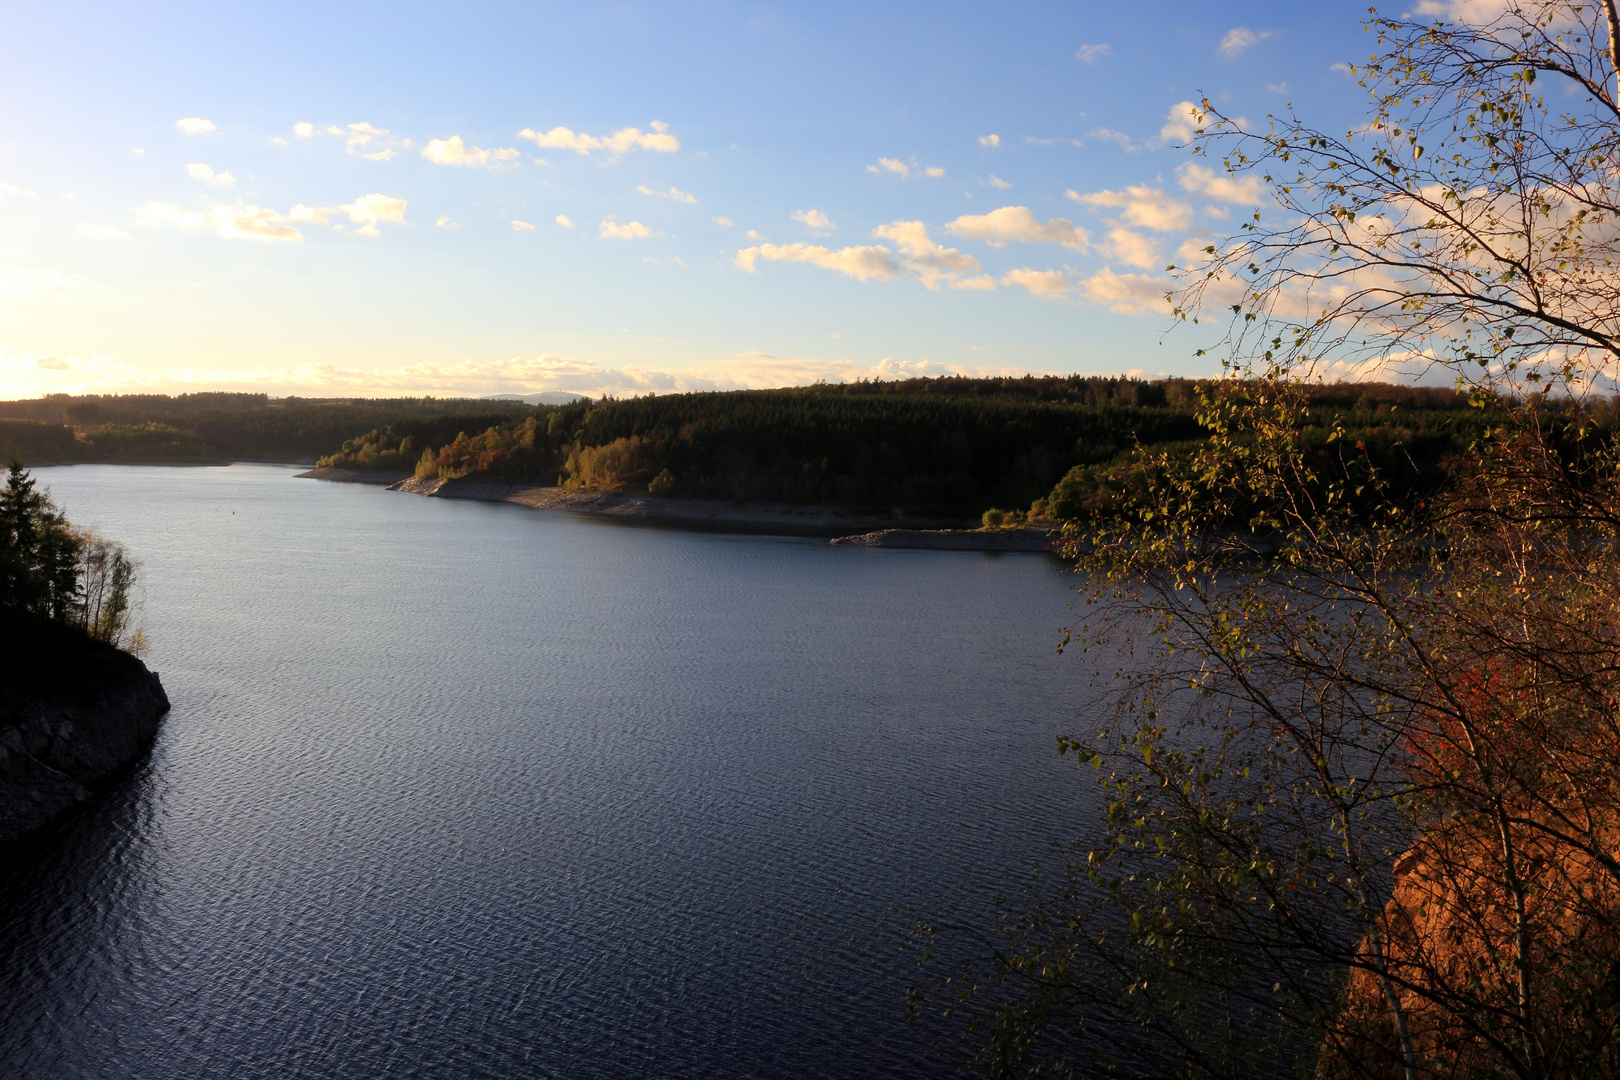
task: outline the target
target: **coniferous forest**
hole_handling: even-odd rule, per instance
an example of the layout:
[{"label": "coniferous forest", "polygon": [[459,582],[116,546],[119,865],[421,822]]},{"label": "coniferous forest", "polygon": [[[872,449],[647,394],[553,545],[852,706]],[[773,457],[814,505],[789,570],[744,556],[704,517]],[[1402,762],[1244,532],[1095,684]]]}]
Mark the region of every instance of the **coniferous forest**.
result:
[{"label": "coniferous forest", "polygon": [[[531,406],[518,401],[457,399],[271,399],[261,394],[55,396],[0,404],[0,454],[33,463],[100,461],[222,462],[232,460],[304,461],[333,467],[596,491],[749,502],[819,503],[943,518],[976,518],[989,507],[1030,508],[1055,520],[1086,520],[1111,514],[1123,495],[1149,481],[1138,447],[1189,455],[1209,438],[1198,413],[1211,381],[1048,376],[998,379],[946,378],[670,395]],[[1312,387],[1303,438],[1328,476],[1344,472],[1346,449],[1394,492],[1417,499],[1445,484],[1445,460],[1469,447],[1488,426],[1490,409],[1452,389],[1347,382]],[[1611,402],[1583,405],[1580,419],[1590,430],[1611,431],[1618,413]]]},{"label": "coniferous forest", "polygon": [[[828,504],[901,510],[921,516],[977,518],[988,507],[1032,508],[1063,520],[1105,513],[1120,490],[1140,481],[1137,446],[1190,452],[1208,438],[1197,413],[1211,382],[1028,376],[1020,379],[949,378],[662,396],[544,408],[506,418],[482,430],[461,424],[452,439],[434,439],[454,425],[406,419],[350,440],[321,462],[336,467],[405,470],[446,479],[469,478],[695,498]],[[1465,395],[1445,389],[1343,383],[1314,390],[1308,438],[1326,453],[1334,430],[1342,429],[1400,487],[1417,495],[1443,482],[1442,461],[1474,440],[1486,421]]]}]

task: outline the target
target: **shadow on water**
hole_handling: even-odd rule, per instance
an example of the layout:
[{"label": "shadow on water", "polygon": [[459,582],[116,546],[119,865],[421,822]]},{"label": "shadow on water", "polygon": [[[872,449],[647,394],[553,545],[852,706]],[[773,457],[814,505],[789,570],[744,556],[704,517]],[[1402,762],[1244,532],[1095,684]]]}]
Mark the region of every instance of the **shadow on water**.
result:
[{"label": "shadow on water", "polygon": [[91,798],[37,832],[0,849],[0,985],[0,1027],[6,1047],[2,1060],[27,1061],[36,1075],[72,1075],[87,1056],[93,1059],[108,1032],[76,1011],[38,1013],[32,1006],[43,997],[63,1002],[93,1003],[107,982],[128,975],[113,958],[149,931],[158,895],[161,817],[156,808],[162,768],[150,753],[102,784]]}]

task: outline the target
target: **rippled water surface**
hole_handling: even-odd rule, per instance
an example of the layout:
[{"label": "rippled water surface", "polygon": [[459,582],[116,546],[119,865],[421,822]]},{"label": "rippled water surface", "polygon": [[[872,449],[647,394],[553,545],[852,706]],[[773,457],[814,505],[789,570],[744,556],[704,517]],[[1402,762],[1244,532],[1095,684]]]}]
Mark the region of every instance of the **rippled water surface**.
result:
[{"label": "rippled water surface", "polygon": [[984,920],[1005,871],[1026,869],[1085,814],[1085,784],[1055,755],[1052,732],[1068,729],[1084,688],[1078,662],[1053,651],[1070,595],[1065,577],[1047,557],[866,550],[810,540],[684,532],[296,479],[286,467],[202,468],[87,466],[38,470],[71,518],[123,541],[144,561],[149,655],[175,703],[149,760],[92,805],[3,856],[0,872],[0,1075],[36,1077],[911,1077],[952,1074],[926,1052],[932,1033],[903,1023],[904,991],[918,971],[901,949],[911,908],[934,917]]}]

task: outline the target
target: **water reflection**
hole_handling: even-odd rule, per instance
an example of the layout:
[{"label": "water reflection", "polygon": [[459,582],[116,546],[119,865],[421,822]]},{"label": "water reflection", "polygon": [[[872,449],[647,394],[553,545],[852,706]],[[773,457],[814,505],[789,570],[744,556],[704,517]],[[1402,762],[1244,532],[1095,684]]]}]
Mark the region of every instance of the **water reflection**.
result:
[{"label": "water reflection", "polygon": [[1067,597],[1064,579],[1047,559],[841,548],[807,540],[613,528],[560,515],[292,480],[288,469],[42,469],[70,516],[125,540],[147,563],[153,657],[175,704],[151,761],[88,809],[21,850],[0,883],[0,1075],[150,1076],[925,1076],[950,1070],[923,1057],[929,1035],[900,1023],[904,987],[915,975],[898,950],[905,904],[944,918],[980,917],[1004,870],[1025,868],[1081,815],[1083,791],[1051,749],[1083,681],[1052,649]]}]

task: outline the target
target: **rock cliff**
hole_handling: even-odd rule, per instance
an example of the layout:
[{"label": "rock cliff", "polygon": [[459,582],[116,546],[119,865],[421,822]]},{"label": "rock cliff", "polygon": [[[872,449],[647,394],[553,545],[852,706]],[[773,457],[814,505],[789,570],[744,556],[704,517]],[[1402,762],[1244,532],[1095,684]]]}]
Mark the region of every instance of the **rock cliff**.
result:
[{"label": "rock cliff", "polygon": [[0,844],[19,838],[89,797],[94,787],[137,759],[150,745],[169,703],[159,678],[134,656],[85,638],[75,630],[33,618],[0,611]]}]

